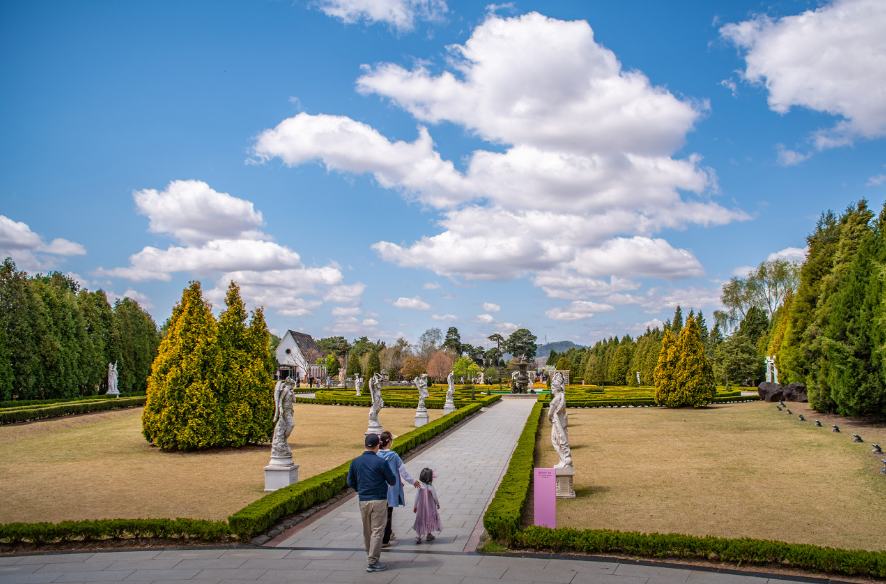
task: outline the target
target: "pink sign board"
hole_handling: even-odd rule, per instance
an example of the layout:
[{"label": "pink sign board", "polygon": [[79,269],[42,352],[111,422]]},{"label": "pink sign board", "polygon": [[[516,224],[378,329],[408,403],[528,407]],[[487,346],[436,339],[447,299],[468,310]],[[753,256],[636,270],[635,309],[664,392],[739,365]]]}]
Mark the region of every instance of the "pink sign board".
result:
[{"label": "pink sign board", "polygon": [[538,468],[534,468],[534,525],[555,528],[556,528],[556,477],[554,469]]}]

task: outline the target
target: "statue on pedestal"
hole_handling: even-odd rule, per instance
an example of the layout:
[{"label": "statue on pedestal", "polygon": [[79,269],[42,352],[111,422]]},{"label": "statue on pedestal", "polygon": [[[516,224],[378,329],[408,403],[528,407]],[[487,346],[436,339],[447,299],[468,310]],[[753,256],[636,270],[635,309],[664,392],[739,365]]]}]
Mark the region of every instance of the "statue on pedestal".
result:
[{"label": "statue on pedestal", "polygon": [[456,410],[454,403],[454,373],[452,370],[447,377],[448,385],[448,389],[446,394],[446,398],[444,406],[444,415],[448,414]]},{"label": "statue on pedestal", "polygon": [[415,427],[419,427],[428,423],[429,417],[425,403],[425,400],[429,395],[427,379],[428,375],[424,373],[415,378],[414,383],[418,390],[419,396],[417,410],[415,416]]},{"label": "statue on pedestal", "polygon": [[115,395],[119,397],[118,384],[118,376],[117,363],[116,360],[113,364],[109,363],[108,366],[108,388],[107,395]]},{"label": "statue on pedestal", "polygon": [[556,372],[552,380],[551,391],[552,399],[549,406],[548,418],[552,425],[551,439],[552,444],[560,459],[555,468],[573,467],[573,463],[570,451],[568,435],[568,420],[565,405],[564,379],[561,373]]},{"label": "statue on pedestal", "polygon": [[356,374],[354,380],[354,384],[356,391],[356,396],[361,396],[361,391],[362,381],[359,374]]},{"label": "statue on pedestal", "polygon": [[380,374],[376,372],[368,381],[369,389],[372,402],[369,414],[369,425],[366,434],[372,433],[381,434],[382,430],[382,426],[378,418],[379,411],[385,406],[381,395],[380,384],[382,378]]}]

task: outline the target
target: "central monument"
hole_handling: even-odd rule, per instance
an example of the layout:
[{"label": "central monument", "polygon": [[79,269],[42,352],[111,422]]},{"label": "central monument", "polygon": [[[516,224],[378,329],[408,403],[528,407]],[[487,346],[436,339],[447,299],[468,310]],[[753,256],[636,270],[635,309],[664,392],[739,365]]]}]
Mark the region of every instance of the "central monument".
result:
[{"label": "central monument", "polygon": [[530,378],[527,369],[531,363],[525,360],[525,354],[515,364],[518,368],[519,371],[515,374],[511,393],[516,394],[525,394],[528,390],[530,382]]}]

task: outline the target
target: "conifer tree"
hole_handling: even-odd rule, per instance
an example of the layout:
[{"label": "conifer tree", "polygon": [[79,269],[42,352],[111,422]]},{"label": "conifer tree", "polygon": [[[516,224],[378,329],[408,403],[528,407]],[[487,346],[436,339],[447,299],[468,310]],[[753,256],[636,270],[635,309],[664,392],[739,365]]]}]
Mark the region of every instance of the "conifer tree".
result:
[{"label": "conifer tree", "polygon": [[690,406],[699,407],[711,402],[715,395],[716,389],[712,366],[705,354],[704,345],[700,336],[697,321],[693,316],[689,316],[681,333],[678,345],[679,359],[676,372],[676,391],[668,395],[667,406],[672,407]]},{"label": "conifer tree", "polygon": [[225,445],[236,446],[269,440],[273,428],[273,388],[272,377],[268,368],[267,349],[269,342],[269,334],[260,308],[253,312],[252,322],[247,329],[247,313],[237,284],[231,281],[225,300],[226,309],[220,314],[218,328],[218,339],[221,357],[217,386],[222,415],[220,442]]},{"label": "conifer tree", "polygon": [[215,385],[221,363],[221,357],[218,345],[218,328],[209,304],[203,298],[200,283],[193,280],[184,291],[181,301],[174,307],[166,335],[161,344],[148,381],[147,400],[142,417],[144,437],[162,449],[200,449],[221,444],[222,412]]},{"label": "conifer tree", "polygon": [[664,335],[657,365],[654,372],[654,380],[656,392],[655,397],[656,403],[660,405],[667,405],[671,399],[671,395],[677,392],[677,368],[679,361],[679,349],[675,338],[671,330],[666,329]]},{"label": "conifer tree", "polygon": [[360,356],[357,352],[352,350],[349,357],[347,365],[346,374],[349,377],[353,377],[360,374],[362,370],[360,362]]},{"label": "conifer tree", "polygon": [[678,338],[682,331],[684,325],[682,313],[682,310],[679,304],[678,304],[675,311],[673,322],[671,325],[671,331],[675,338]]},{"label": "conifer tree", "polygon": [[380,372],[381,366],[379,357],[378,352],[374,350],[370,352],[369,357],[367,363],[366,371],[364,376],[368,384],[368,380],[375,374]]}]

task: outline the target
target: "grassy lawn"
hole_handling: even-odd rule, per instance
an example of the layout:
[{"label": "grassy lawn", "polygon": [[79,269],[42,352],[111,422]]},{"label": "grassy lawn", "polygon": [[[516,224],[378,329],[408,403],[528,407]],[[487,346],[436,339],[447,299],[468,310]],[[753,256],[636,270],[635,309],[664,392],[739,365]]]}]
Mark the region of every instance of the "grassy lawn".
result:
[{"label": "grassy lawn", "polygon": [[[886,446],[886,428],[813,413],[806,404],[788,404],[794,415],[779,412],[774,404],[756,402],[743,404],[724,404],[701,409],[629,408],[569,410],[569,435],[576,472],[574,500],[558,500],[557,527],[567,527],[767,539],[853,549],[886,550],[886,476],[880,474],[882,455],[872,454],[871,442]],[[545,413],[536,444],[536,466],[550,468],[558,461],[550,442],[550,426]],[[858,433],[866,443],[852,443],[852,433]],[[840,434],[831,432],[833,422],[841,427]],[[825,427],[813,427],[813,419],[819,419]],[[797,415],[802,413],[809,421],[799,423]]]},{"label": "grassy lawn", "polygon": [[[0,474],[4,501],[0,508],[0,523],[19,521],[28,522],[115,518],[191,518],[222,519],[264,495],[263,467],[270,461],[270,445],[194,453],[166,453],[148,444],[141,434],[141,408],[111,411],[0,427]],[[296,427],[289,439],[301,480],[330,469],[358,455],[363,449],[363,437],[368,421],[368,408],[296,404],[295,409]],[[383,409],[379,416],[385,429],[398,436],[414,428],[414,409]],[[442,410],[429,410],[431,420],[442,417]]]}]

